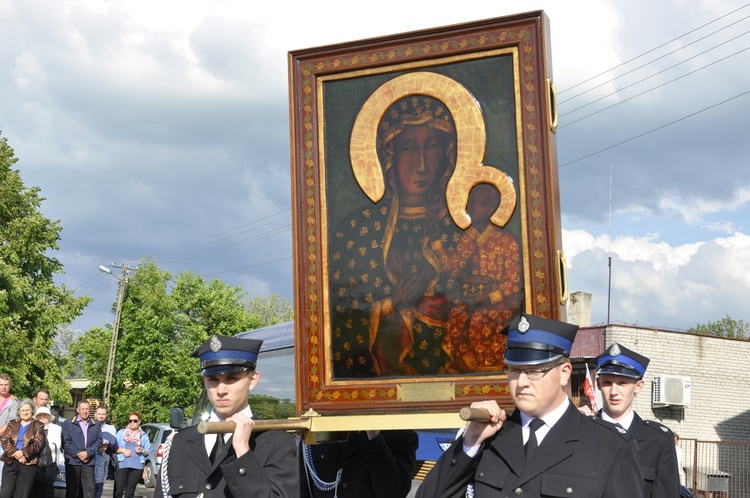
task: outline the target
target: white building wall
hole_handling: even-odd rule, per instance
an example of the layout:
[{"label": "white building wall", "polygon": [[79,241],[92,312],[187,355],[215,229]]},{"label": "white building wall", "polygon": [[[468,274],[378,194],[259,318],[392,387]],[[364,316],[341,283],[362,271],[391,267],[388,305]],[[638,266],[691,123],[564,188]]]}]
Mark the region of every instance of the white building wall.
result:
[{"label": "white building wall", "polygon": [[[650,362],[644,378],[646,382],[643,391],[636,398],[635,409],[643,419],[658,420],[685,438],[716,441],[750,441],[750,344],[749,340],[731,339],[702,336],[680,332],[611,325],[606,328],[606,345],[617,342],[649,358]],[[690,377],[692,381],[691,394],[691,404],[684,409],[679,407],[651,408],[653,377],[660,374]]]}]

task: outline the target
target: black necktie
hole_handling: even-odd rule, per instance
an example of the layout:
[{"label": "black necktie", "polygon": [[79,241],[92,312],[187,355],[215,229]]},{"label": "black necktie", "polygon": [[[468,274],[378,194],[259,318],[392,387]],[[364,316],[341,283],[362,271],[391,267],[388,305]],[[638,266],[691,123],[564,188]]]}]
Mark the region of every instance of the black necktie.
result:
[{"label": "black necktie", "polygon": [[220,455],[224,447],[224,438],[223,434],[217,434],[215,443],[213,447],[209,456],[211,463],[214,463],[219,455]]},{"label": "black necktie", "polygon": [[538,447],[538,441],[536,436],[536,432],[540,427],[544,425],[543,419],[535,418],[530,422],[529,427],[529,437],[525,447],[526,461],[528,461],[532,458]]}]

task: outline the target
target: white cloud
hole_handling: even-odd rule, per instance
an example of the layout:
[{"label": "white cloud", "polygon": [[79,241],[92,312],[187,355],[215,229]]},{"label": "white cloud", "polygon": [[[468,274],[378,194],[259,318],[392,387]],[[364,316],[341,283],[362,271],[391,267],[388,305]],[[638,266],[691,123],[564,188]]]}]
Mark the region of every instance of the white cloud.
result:
[{"label": "white cloud", "polygon": [[676,247],[670,247],[668,243],[663,241],[658,241],[659,234],[650,234],[640,237],[625,236],[615,237],[610,241],[609,237],[605,234],[596,237],[582,230],[563,230],[564,248],[569,268],[573,268],[577,256],[587,251],[598,250],[610,253],[627,262],[649,262],[657,272],[667,272],[674,271],[680,266],[687,264],[692,256],[703,243],[686,244]]},{"label": "white cloud", "polygon": [[667,212],[675,212],[689,225],[704,227],[712,231],[717,231],[725,233],[733,233],[737,228],[734,223],[727,221],[707,221],[704,216],[724,211],[733,212],[747,205],[750,200],[750,189],[743,186],[736,190],[727,192],[728,196],[724,198],[705,199],[701,198],[693,199],[685,199],[675,195],[668,196],[660,200],[659,208]]},{"label": "white cloud", "polygon": [[[612,266],[610,318],[612,322],[638,323],[645,326],[687,329],[696,324],[718,319],[727,314],[736,318],[746,317],[746,297],[750,290],[750,235],[736,233],[729,237],[672,247],[654,235],[641,238],[626,237],[615,239],[612,244]],[[609,272],[606,247],[606,236],[595,236],[580,230],[563,230],[563,236],[568,265],[568,278],[571,290],[579,290],[592,293],[592,322],[597,323],[606,321]]]},{"label": "white cloud", "polygon": [[[287,52],[518,13],[543,7],[550,20],[553,72],[562,113],[625,86],[619,78],[564,105],[564,100],[629,69],[615,67],[744,4],[728,0],[692,2],[688,9],[684,0],[613,2],[609,0],[541,2],[476,0],[465,10],[446,0],[425,4],[386,0],[360,11],[350,1],[253,3],[245,0],[9,0],[0,3],[0,65],[8,69],[0,79],[0,128],[16,151],[23,180],[42,189],[44,213],[64,226],[61,259],[68,273],[63,278],[81,284],[101,264],[116,261],[137,263],[138,258],[257,220],[290,206]],[[749,142],[745,139],[745,99],[649,134],[661,125],[737,94],[750,69],[749,52],[558,131],[556,138],[560,165],[645,132],[644,137],[560,169],[561,208],[565,221],[564,243],[571,286],[593,293],[599,322],[605,318],[609,252],[613,258],[613,320],[682,327],[722,316],[724,309],[741,319],[750,273],[745,224],[750,206]],[[252,293],[294,295],[290,261],[234,273],[222,273],[291,254],[289,234],[201,258],[183,260],[168,270],[213,274]],[[617,230],[611,241],[606,234],[608,166],[614,165]],[[113,292],[90,307],[93,325],[109,313]],[[718,43],[748,28],[738,24],[704,43]],[[586,109],[597,110],[625,98],[617,94]],[[646,70],[655,71],[685,58],[678,54]],[[715,52],[724,57],[742,48],[730,42]],[[746,14],[742,12],[712,26],[712,31]],[[696,68],[712,59],[707,55],[685,66]],[[571,87],[599,73],[606,74],[590,84]],[[697,45],[683,53],[698,53]]]}]

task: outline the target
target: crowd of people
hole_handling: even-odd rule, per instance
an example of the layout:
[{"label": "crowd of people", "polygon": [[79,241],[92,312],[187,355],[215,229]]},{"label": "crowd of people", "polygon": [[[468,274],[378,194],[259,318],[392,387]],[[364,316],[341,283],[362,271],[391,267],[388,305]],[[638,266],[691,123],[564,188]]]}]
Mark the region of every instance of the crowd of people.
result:
[{"label": "crowd of people", "polygon": [[[632,411],[632,397],[637,391],[649,360],[623,347],[614,345],[597,359],[601,387],[610,400],[602,413],[585,416],[572,403],[566,391],[572,369],[569,355],[578,326],[527,314],[519,314],[502,333],[507,337],[505,355],[510,393],[518,409],[508,416],[493,399],[472,404],[487,413],[487,420],[470,422],[425,478],[416,495],[423,498],[583,496],[606,498],[680,498],[679,474],[672,433],[659,423],[644,421]],[[281,431],[256,432],[247,396],[260,379],[256,366],[261,342],[215,335],[192,354],[200,359],[202,380],[212,407],[210,421],[234,423],[234,434],[199,433],[195,426],[181,430],[174,438],[168,465],[163,462],[155,496],[210,497],[234,497],[345,498],[350,497],[405,498],[410,492],[418,440],[413,430],[369,430],[350,432],[344,441],[308,445]]]},{"label": "crowd of people", "polygon": [[11,377],[4,372],[0,377],[0,442],[2,446],[0,480],[0,498],[54,498],[54,481],[58,473],[58,464],[63,464],[65,469],[65,498],[101,498],[106,479],[114,479],[114,498],[133,498],[136,486],[142,476],[146,458],[151,450],[150,439],[140,427],[141,417],[136,411],[129,415],[127,426],[119,431],[107,423],[108,409],[102,405],[98,406],[92,416],[90,402],[86,400],[77,402],[75,417],[63,420],[49,404],[50,392],[42,388],[36,391],[32,398],[19,399],[11,393]]},{"label": "crowd of people", "polygon": [[[678,498],[682,496],[675,435],[660,423],[641,419],[633,409],[633,400],[643,387],[648,358],[614,342],[597,359],[597,382],[604,398],[602,410],[584,415],[572,402],[566,390],[573,369],[569,357],[578,326],[523,313],[514,318],[503,331],[509,391],[517,409],[509,415],[492,399],[471,404],[487,416],[467,423],[418,488],[416,498],[446,498],[520,496],[585,496],[605,498]],[[253,431],[255,423],[248,399],[260,376],[256,366],[262,341],[214,335],[192,354],[200,360],[201,377],[211,406],[210,422],[231,422],[233,430],[227,433],[201,433],[195,425],[176,432],[156,483],[154,497],[205,498],[317,498],[336,497],[404,498],[409,494],[418,441],[414,430],[368,430],[350,433],[344,442],[307,445],[283,430]],[[118,431],[106,422],[108,410],[100,405],[92,418],[89,401],[78,402],[75,416],[56,425],[52,410],[29,399],[19,400],[10,394],[10,378],[4,373],[0,377],[0,428],[3,464],[0,498],[51,498],[52,486],[39,480],[38,468],[46,445],[54,455],[63,455],[66,472],[66,498],[99,498],[111,464],[116,467],[114,498],[132,498],[152,444],[141,428],[141,415],[130,412],[126,426]],[[33,399],[48,404],[49,393],[37,393]]]}]

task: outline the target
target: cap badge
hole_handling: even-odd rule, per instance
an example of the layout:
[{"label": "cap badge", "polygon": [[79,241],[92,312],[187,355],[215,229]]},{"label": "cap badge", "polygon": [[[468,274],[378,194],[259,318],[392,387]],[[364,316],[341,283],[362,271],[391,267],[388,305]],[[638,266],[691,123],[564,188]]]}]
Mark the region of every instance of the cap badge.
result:
[{"label": "cap badge", "polygon": [[517,327],[518,331],[523,334],[524,333],[528,331],[530,327],[530,325],[528,321],[524,315],[520,320]]},{"label": "cap badge", "polygon": [[612,343],[614,344],[610,347],[609,354],[611,356],[618,356],[622,353],[617,343]]},{"label": "cap badge", "polygon": [[216,352],[220,351],[222,347],[222,343],[216,335],[214,335],[210,338],[209,345],[210,349],[212,352]]}]

